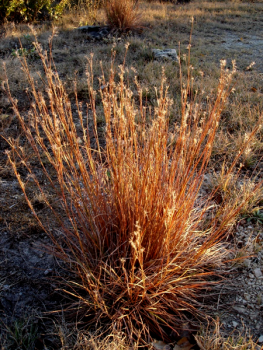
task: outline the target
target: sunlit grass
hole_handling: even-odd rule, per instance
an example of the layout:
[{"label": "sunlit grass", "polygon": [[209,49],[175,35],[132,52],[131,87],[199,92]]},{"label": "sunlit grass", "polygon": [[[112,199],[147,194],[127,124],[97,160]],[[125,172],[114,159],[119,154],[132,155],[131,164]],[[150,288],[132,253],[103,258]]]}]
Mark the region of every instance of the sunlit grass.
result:
[{"label": "sunlit grass", "polygon": [[[221,61],[221,74],[215,95],[210,97],[209,104],[202,102],[202,97],[192,96],[192,68],[188,57],[188,71],[186,81],[181,75],[181,122],[169,125],[171,107],[173,102],[169,96],[164,74],[156,94],[157,103],[154,109],[144,106],[143,91],[135,74],[134,81],[137,91],[132,91],[125,80],[125,64],[120,66],[116,77],[113,60],[108,80],[102,75],[100,84],[104,88],[97,93],[93,87],[93,64],[90,58],[87,70],[89,98],[87,112],[77,100],[78,123],[73,115],[71,103],[50,57],[36,44],[37,50],[43,64],[46,88],[44,94],[37,89],[28,67],[26,58],[22,59],[23,69],[30,84],[33,101],[30,111],[25,116],[21,114],[9,90],[9,97],[24,133],[37,161],[29,161],[23,147],[18,147],[16,142],[9,140],[12,151],[9,158],[30,207],[42,226],[53,240],[56,256],[67,263],[73,277],[68,279],[65,290],[73,299],[71,307],[90,324],[101,325],[125,332],[131,342],[140,339],[145,342],[151,334],[157,333],[164,338],[168,338],[167,329],[177,332],[185,321],[205,316],[205,307],[197,297],[206,288],[218,283],[218,277],[223,270],[228,251],[222,242],[235,218],[251,196],[245,197],[219,216],[212,217],[204,232],[200,229],[206,214],[211,209],[210,197],[202,200],[198,196],[209,161],[222,110],[232,89],[231,80],[236,68],[231,71],[225,68],[225,62]],[[12,154],[28,169],[29,177],[35,181],[42,199],[53,212],[60,224],[60,238],[53,234],[46,222],[42,222],[27,194],[27,184],[21,178]],[[42,169],[41,176],[45,176],[55,192],[60,205],[52,206],[35,171],[36,162]],[[99,136],[96,101],[99,97],[102,103],[105,126],[104,136]],[[258,129],[258,124],[244,144],[249,142]],[[240,155],[238,154],[229,170],[231,172]]]}]

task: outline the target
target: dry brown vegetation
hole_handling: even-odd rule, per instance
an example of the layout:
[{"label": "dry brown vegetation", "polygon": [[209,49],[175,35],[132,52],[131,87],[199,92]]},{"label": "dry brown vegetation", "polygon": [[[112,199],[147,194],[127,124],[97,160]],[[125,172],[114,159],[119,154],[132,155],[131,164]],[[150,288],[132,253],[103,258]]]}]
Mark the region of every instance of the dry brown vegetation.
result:
[{"label": "dry brown vegetation", "polygon": [[[114,75],[113,62],[109,82],[102,75],[101,84],[105,87],[100,93],[105,121],[105,147],[98,135],[96,96],[93,86],[92,60],[89,61],[88,80],[89,93],[88,110],[83,112],[81,104],[77,103],[80,133],[73,118],[71,104],[57,73],[52,70],[52,58],[45,56],[37,45],[37,51],[42,60],[45,72],[47,101],[42,93],[38,93],[25,59],[23,67],[31,86],[34,102],[25,120],[10,93],[9,97],[24,133],[47,179],[55,190],[61,207],[65,212],[64,216],[54,210],[48,199],[32,164],[22,146],[18,149],[17,142],[10,141],[11,152],[20,158],[19,164],[23,164],[36,184],[46,203],[58,218],[64,238],[62,244],[53,236],[57,256],[68,263],[76,278],[68,283],[72,289],[69,293],[80,298],[82,314],[91,316],[89,323],[102,324],[127,332],[131,341],[140,337],[147,339],[150,332],[156,332],[166,338],[165,326],[176,332],[183,321],[187,321],[186,311],[198,316],[198,291],[214,283],[212,276],[217,275],[227,252],[221,243],[234,219],[245,204],[240,200],[225,211],[223,217],[213,217],[206,232],[201,230],[202,219],[211,207],[209,198],[197,204],[197,198],[209,160],[220,116],[226,100],[231,91],[231,80],[235,70],[228,72],[223,61],[217,93],[209,105],[187,99],[191,88],[191,66],[185,87],[182,80],[181,123],[169,127],[169,114],[171,102],[168,96],[164,78],[157,92],[157,105],[152,111],[144,105],[141,87],[135,75],[139,105],[135,107],[135,98],[124,79],[125,65],[121,65],[117,81]],[[26,184],[21,178],[11,153],[9,159],[31,209],[37,216],[32,203],[27,196]],[[56,181],[51,180],[51,172],[42,159],[46,159],[56,173]],[[95,139],[95,146],[91,142],[90,118]],[[49,233],[49,227],[40,221],[43,228]],[[257,132],[257,126],[250,137]]]},{"label": "dry brown vegetation", "polygon": [[[260,4],[252,8],[246,3],[195,2],[179,9],[172,4],[142,3],[144,32],[119,40],[114,36],[100,43],[87,42],[81,33],[69,29],[82,21],[80,12],[73,16],[71,12],[57,22],[58,30],[52,42],[52,57],[46,40],[51,34],[50,26],[35,26],[39,43],[33,53],[29,52],[35,40],[25,27],[7,25],[0,46],[4,56],[9,84],[8,92],[18,125],[18,133],[11,129],[14,120],[9,103],[3,95],[2,100],[1,130],[11,150],[8,154],[10,164],[2,165],[2,171],[12,166],[31,210],[35,214],[39,225],[51,238],[53,244],[47,249],[65,263],[64,291],[70,295],[71,303],[65,309],[77,313],[75,319],[88,326],[113,332],[114,336],[103,340],[81,332],[70,341],[62,326],[58,332],[62,349],[119,349],[140,343],[145,345],[155,337],[171,341],[171,331],[180,333],[183,323],[190,322],[192,328],[209,311],[203,299],[204,292],[220,282],[234,247],[229,247],[226,240],[239,216],[247,217],[262,205],[262,189],[260,179],[262,148],[261,111],[262,107],[260,77],[249,69],[236,74],[226,61],[221,61],[221,69],[217,69],[202,42],[202,33],[216,24],[233,26],[233,17],[244,18],[255,14]],[[170,62],[161,63],[152,59],[150,48],[164,46],[164,34],[169,47],[181,39],[182,49],[180,65]],[[238,347],[229,341],[223,342],[217,327],[215,337],[201,334],[196,339],[201,349],[246,349],[246,340]],[[17,44],[19,36],[27,52],[7,60],[5,55]],[[139,25],[131,16],[126,22],[118,17],[115,26],[125,30]],[[193,14],[196,19],[192,48],[193,54],[190,60],[189,36],[190,26],[188,21]],[[206,196],[200,196],[204,178],[208,173],[214,176]],[[38,212],[39,203],[48,208],[52,224]],[[21,166],[25,169],[27,176],[21,175]],[[251,338],[247,343],[257,349]],[[99,11],[96,16],[102,21],[103,16]],[[16,69],[22,62],[23,72]],[[68,68],[73,65],[77,68],[76,72]],[[249,67],[245,59],[240,64]],[[9,140],[9,136],[20,136]]]},{"label": "dry brown vegetation", "polygon": [[121,31],[125,31],[132,30],[140,28],[140,17],[138,11],[138,1],[134,0],[127,0],[123,1],[113,0],[108,0],[105,5],[105,11],[107,23],[114,29],[117,29]]},{"label": "dry brown vegetation", "polygon": [[[220,322],[217,320],[213,322],[213,326],[206,329],[202,329],[196,337],[197,342],[201,350],[248,350],[246,349],[255,350],[259,350],[261,346],[254,342],[252,337],[246,331],[242,334],[232,334],[228,335],[224,334],[220,331]],[[210,330],[213,329],[213,331]]]}]

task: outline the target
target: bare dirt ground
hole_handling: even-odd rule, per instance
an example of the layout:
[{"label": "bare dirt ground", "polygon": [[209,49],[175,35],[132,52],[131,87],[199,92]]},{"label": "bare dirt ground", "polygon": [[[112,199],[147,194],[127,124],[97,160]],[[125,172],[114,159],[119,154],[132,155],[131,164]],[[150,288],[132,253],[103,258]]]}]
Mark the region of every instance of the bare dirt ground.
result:
[{"label": "bare dirt ground", "polygon": [[203,27],[198,23],[200,27],[198,29],[199,33],[194,33],[194,43],[195,41],[195,35],[197,39],[196,44],[197,48],[203,39],[206,45],[202,45],[202,54],[215,62],[220,58],[224,57],[229,60],[235,59],[237,63],[237,68],[245,70],[252,62],[256,62],[254,68],[259,74],[263,72],[263,66],[262,57],[263,49],[262,14],[262,3],[250,3],[247,15],[243,16],[237,11],[228,16],[219,20],[217,26],[214,26],[213,22],[207,23]]},{"label": "bare dirt ground", "polygon": [[[231,60],[236,59],[241,78],[236,86],[241,95],[236,105],[246,103],[251,113],[262,110],[263,78],[263,2],[235,2],[231,3],[194,1],[191,5],[179,6],[155,3],[142,5],[145,27],[142,32],[125,37],[114,35],[108,39],[94,42],[75,29],[78,25],[73,19],[59,23],[57,36],[53,39],[53,54],[57,69],[66,84],[69,94],[73,94],[73,80],[76,75],[78,79],[78,95],[83,101],[87,96],[87,91],[85,74],[86,58],[93,51],[95,55],[94,74],[100,75],[99,61],[104,60],[106,67],[110,61],[112,43],[116,43],[117,63],[122,61],[124,50],[124,44],[127,40],[131,43],[126,65],[135,67],[143,84],[152,88],[160,82],[161,66],[165,66],[171,93],[175,95],[175,99],[179,97],[178,67],[175,63],[154,61],[151,52],[151,48],[177,48],[180,41],[182,49],[189,43],[190,21],[191,16],[195,16],[195,22],[192,41],[192,60],[195,67],[204,71],[206,87],[215,86],[215,80],[218,76],[220,59],[226,58],[230,67]],[[14,324],[15,320],[26,320],[33,317],[33,324],[37,327],[36,348],[43,349],[44,345],[51,344],[48,336],[51,316],[45,312],[58,310],[62,298],[56,293],[51,277],[56,275],[59,266],[52,256],[44,251],[40,245],[48,243],[48,238],[31,214],[5,154],[9,147],[4,138],[0,137],[0,314],[2,334]],[[245,218],[236,230],[244,234],[239,241],[242,247],[246,244],[245,232],[257,240],[257,246],[252,244],[251,253],[254,257],[239,269],[240,276],[231,284],[231,295],[224,296],[229,289],[227,285],[222,290],[222,295],[218,300],[218,314],[222,319],[228,332],[237,327],[242,327],[242,321],[248,326],[255,339],[263,334],[262,306],[263,302],[262,288],[263,279],[253,280],[254,269],[263,267],[262,245],[263,239],[262,226],[258,220],[248,224]],[[30,30],[24,26],[19,29],[9,25],[1,29],[0,48],[1,66],[5,62],[13,94],[20,99],[20,107],[26,112],[29,105],[25,91],[27,84],[20,71],[18,59],[12,51],[19,47],[19,38],[28,50],[32,47],[33,38],[28,37]],[[0,91],[0,136],[18,138],[21,134],[21,130],[3,91]],[[50,26],[43,27],[36,25],[39,40],[47,49],[47,39],[51,32]],[[41,71],[39,60],[34,54],[27,57],[32,71]],[[36,197],[35,203],[40,213],[49,219],[43,205],[32,189],[32,196]],[[261,159],[262,147],[257,151],[256,158]],[[0,80],[4,81],[4,72],[0,67]],[[150,89],[148,97],[149,101],[155,101]],[[49,348],[60,348],[59,342],[54,343]],[[26,178],[25,170],[21,167],[21,175]],[[246,286],[249,282],[251,287],[251,293]],[[237,294],[242,283],[241,295]],[[15,349],[15,340],[10,348]],[[22,322],[22,328],[28,325]],[[253,67],[248,68],[253,61]],[[236,309],[231,308],[235,303]]]}]

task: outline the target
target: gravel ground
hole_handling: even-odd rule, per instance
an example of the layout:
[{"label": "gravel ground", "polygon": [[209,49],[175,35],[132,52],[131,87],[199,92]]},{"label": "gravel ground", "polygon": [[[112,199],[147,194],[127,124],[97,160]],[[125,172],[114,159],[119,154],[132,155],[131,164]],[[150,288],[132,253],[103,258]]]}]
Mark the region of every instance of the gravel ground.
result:
[{"label": "gravel ground", "polygon": [[261,224],[257,223],[253,225],[244,221],[244,222],[239,225],[235,233],[235,238],[239,247],[242,249],[241,252],[248,256],[245,260],[238,262],[239,265],[233,279],[230,282],[233,292],[227,294],[227,296],[223,298],[223,303],[229,304],[226,310],[222,310],[221,320],[225,326],[229,331],[235,329],[241,330],[244,326],[248,327],[251,332],[258,341],[263,344],[263,229]]}]

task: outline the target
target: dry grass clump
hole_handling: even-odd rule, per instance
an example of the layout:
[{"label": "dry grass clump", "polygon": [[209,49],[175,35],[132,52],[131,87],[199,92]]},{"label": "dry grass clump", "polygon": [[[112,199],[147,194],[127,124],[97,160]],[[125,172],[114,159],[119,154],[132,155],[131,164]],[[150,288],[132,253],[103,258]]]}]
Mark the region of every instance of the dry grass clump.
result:
[{"label": "dry grass clump", "polygon": [[[133,93],[125,82],[125,67],[121,64],[117,78],[112,65],[108,83],[102,75],[101,84],[104,88],[97,93],[93,88],[92,59],[89,60],[88,73],[89,100],[87,106],[87,115],[77,100],[78,119],[73,113],[72,107],[58,74],[52,65],[52,59],[37,46],[44,67],[46,89],[45,94],[39,92],[31,75],[25,59],[21,62],[30,84],[33,101],[30,112],[23,116],[9,93],[15,112],[36,159],[29,160],[23,146],[17,147],[15,141],[9,140],[12,149],[9,158],[30,207],[40,222],[27,193],[27,183],[21,178],[12,154],[17,156],[28,170],[28,179],[33,179],[46,203],[60,222],[59,236],[53,235],[46,220],[40,223],[53,239],[57,257],[66,262],[71,273],[68,278],[66,291],[72,296],[72,307],[87,324],[100,325],[125,332],[131,342],[138,339],[149,341],[151,334],[157,334],[163,338],[168,338],[171,330],[177,332],[184,322],[203,315],[206,308],[201,302],[202,291],[218,282],[218,274],[223,268],[228,252],[222,242],[232,221],[242,208],[244,202],[224,213],[220,220],[212,217],[207,231],[200,231],[202,221],[210,207],[209,199],[201,200],[198,195],[209,160],[222,109],[231,90],[231,78],[235,71],[228,71],[222,61],[221,74],[216,95],[204,104],[188,97],[192,84],[190,64],[186,83],[181,77],[181,124],[169,127],[169,113],[172,102],[168,95],[164,75],[160,87],[156,90],[157,104],[153,110],[145,108],[143,101],[143,93],[136,76],[137,93]],[[104,137],[99,137],[97,122],[98,118],[96,104],[100,98],[102,103],[105,122]],[[45,194],[43,174],[56,193],[59,206],[53,207]],[[40,165],[43,170],[39,176]]]},{"label": "dry grass clump", "polygon": [[213,173],[213,178],[211,182],[211,186],[214,191],[213,197],[216,203],[220,205],[222,211],[229,210],[230,207],[235,207],[239,206],[240,202],[245,203],[240,211],[239,216],[248,216],[261,208],[263,200],[263,188],[259,185],[260,181],[257,176],[250,178],[243,176],[242,181],[240,178],[240,172],[243,168],[241,166],[238,172],[231,171],[227,171],[225,165],[223,165],[220,173]]},{"label": "dry grass clump", "polygon": [[197,343],[201,350],[258,350],[262,349],[258,344],[254,342],[252,337],[248,333],[243,330],[243,334],[239,333],[229,335],[226,337],[224,337],[221,326],[218,320],[213,323],[213,332],[209,326],[206,330],[201,331],[195,338]]},{"label": "dry grass clump", "polygon": [[121,31],[125,31],[140,28],[140,17],[138,9],[138,0],[125,0],[121,1],[117,0],[108,0],[105,4],[105,10],[106,18],[108,25],[114,29],[117,29]]},{"label": "dry grass clump", "polygon": [[59,26],[63,26],[65,28],[71,27],[76,25],[83,25],[94,24],[95,22],[100,20],[99,11],[102,6],[103,8],[104,0],[78,0],[76,1],[72,1],[67,4],[67,11],[60,17],[56,19],[55,24]]},{"label": "dry grass clump", "polygon": [[[101,335],[98,330],[94,333],[84,332],[74,328],[73,330],[68,328],[69,327],[64,324],[58,327],[57,333],[59,340],[61,350],[65,350],[69,349],[76,350],[126,350],[130,349],[125,334],[116,332],[106,335],[105,334]],[[134,344],[132,349],[136,350],[139,348]]]},{"label": "dry grass clump", "polygon": [[[73,349],[76,350],[124,350],[129,349],[129,347],[125,338],[117,335],[105,337],[104,339],[97,338],[91,335],[83,335],[83,334],[79,336]],[[136,347],[133,348],[136,350]]]}]

